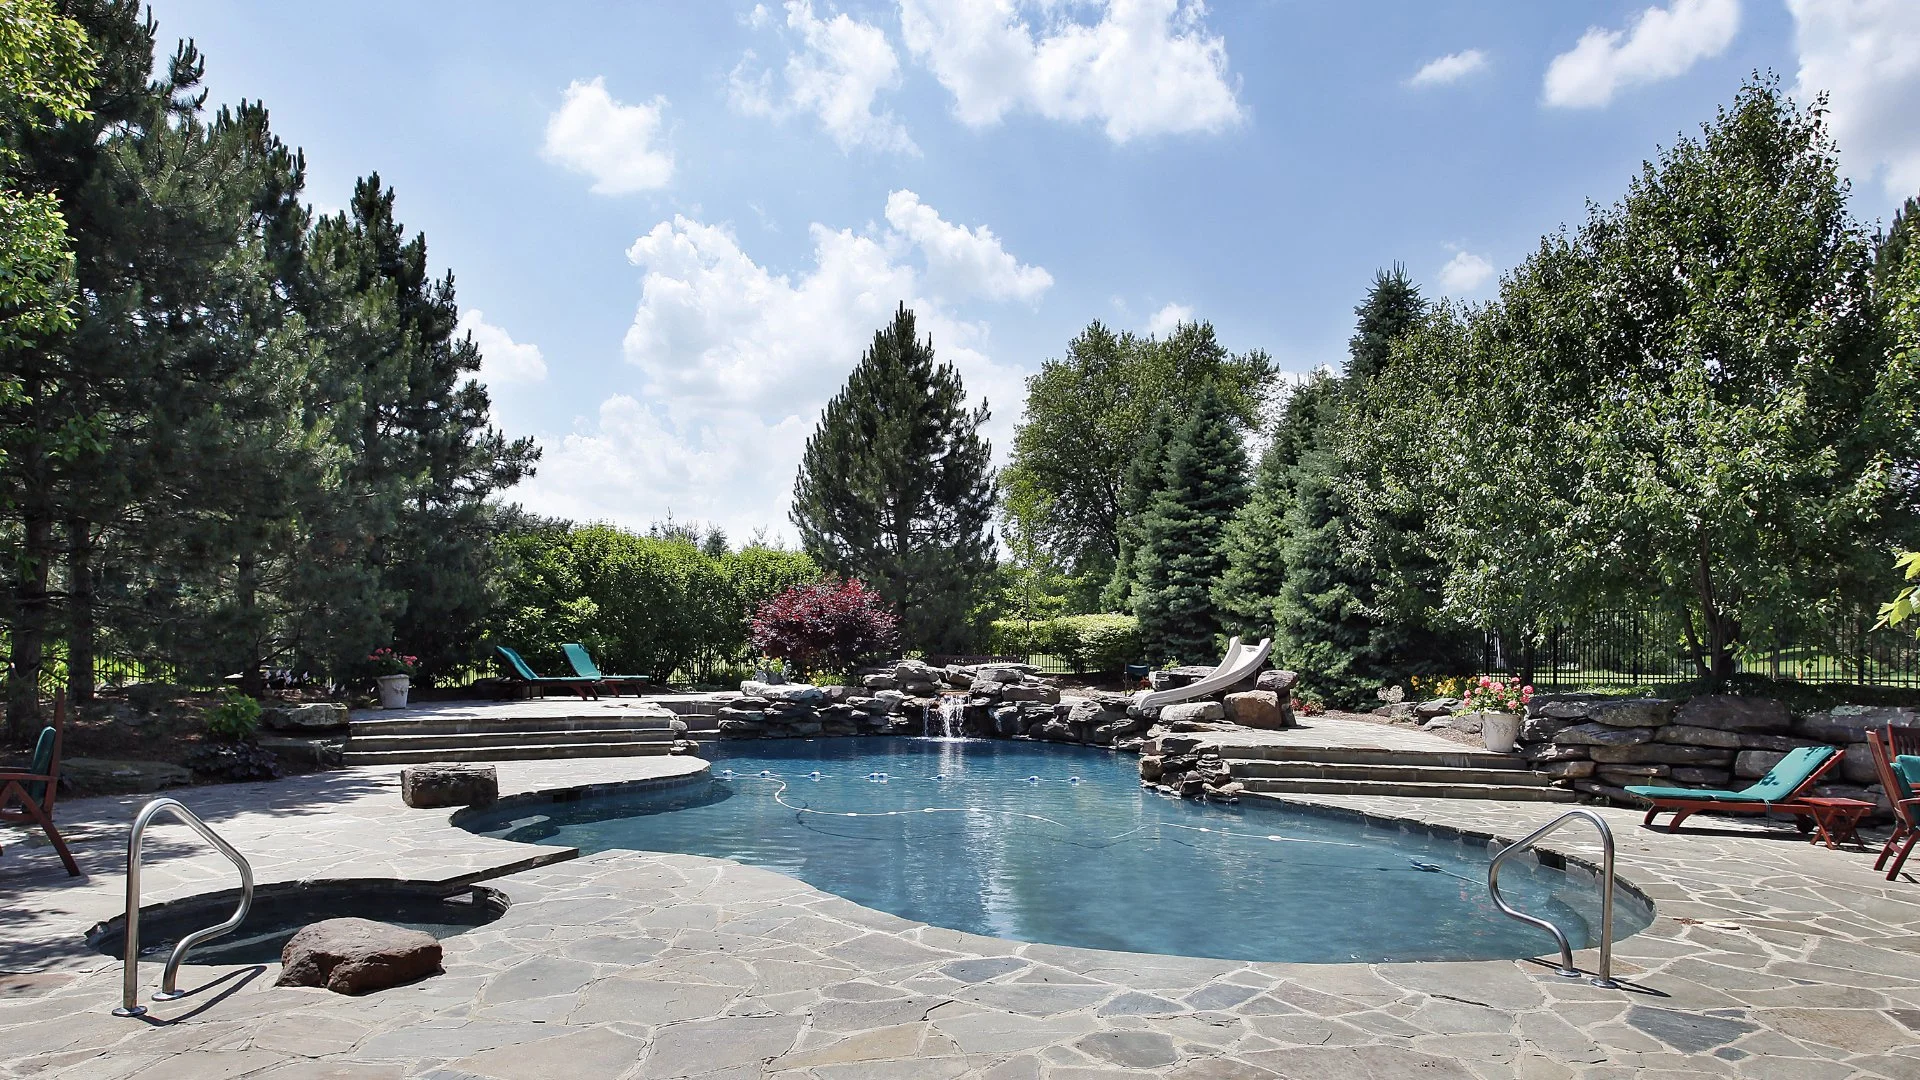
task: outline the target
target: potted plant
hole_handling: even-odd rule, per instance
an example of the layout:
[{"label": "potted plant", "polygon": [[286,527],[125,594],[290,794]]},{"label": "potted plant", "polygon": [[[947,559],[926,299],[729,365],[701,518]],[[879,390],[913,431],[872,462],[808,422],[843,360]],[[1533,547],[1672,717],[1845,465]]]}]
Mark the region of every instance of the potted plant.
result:
[{"label": "potted plant", "polygon": [[411,677],[417,663],[417,657],[401,654],[389,647],[381,647],[369,655],[368,659],[375,669],[381,709],[397,709],[406,707],[409,699]]},{"label": "potted plant", "polygon": [[1468,683],[1461,695],[1461,703],[1455,715],[1478,713],[1481,721],[1481,737],[1487,749],[1496,753],[1509,753],[1513,751],[1521,727],[1521,715],[1534,693],[1533,686],[1520,684],[1517,680],[1503,681],[1484,676]]}]

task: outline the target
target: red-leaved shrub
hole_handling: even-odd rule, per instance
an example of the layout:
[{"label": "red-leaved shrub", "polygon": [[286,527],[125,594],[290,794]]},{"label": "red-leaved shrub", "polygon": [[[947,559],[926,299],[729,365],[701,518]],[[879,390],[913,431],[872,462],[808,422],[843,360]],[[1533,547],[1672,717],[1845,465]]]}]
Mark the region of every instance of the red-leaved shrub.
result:
[{"label": "red-leaved shrub", "polygon": [[803,673],[826,669],[844,670],[862,659],[895,648],[899,618],[886,608],[878,594],[856,579],[792,586],[761,605],[752,615],[751,629],[754,646],[762,655],[785,660]]}]

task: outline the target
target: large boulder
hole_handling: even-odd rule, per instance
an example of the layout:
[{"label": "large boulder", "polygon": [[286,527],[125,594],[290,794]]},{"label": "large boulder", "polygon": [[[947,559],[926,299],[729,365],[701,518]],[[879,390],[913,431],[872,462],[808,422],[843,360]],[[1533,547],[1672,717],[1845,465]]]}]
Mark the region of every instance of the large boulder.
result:
[{"label": "large boulder", "polygon": [[763,698],[771,702],[812,707],[826,704],[828,700],[823,688],[804,683],[772,684],[750,681],[741,683],[741,693],[747,696]]},{"label": "large boulder", "polygon": [[303,731],[336,729],[346,726],[348,719],[348,707],[343,704],[328,702],[277,705],[263,709],[260,716],[260,725],[274,731]]},{"label": "large boulder", "polygon": [[1700,765],[1705,764],[1725,765],[1731,761],[1734,752],[1723,748],[1656,742],[1629,746],[1614,746],[1598,745],[1591,748],[1590,757],[1600,763],[1655,763]]},{"label": "large boulder", "polygon": [[1292,723],[1280,696],[1276,692],[1256,690],[1227,694],[1224,704],[1224,712],[1227,719],[1244,726],[1273,730],[1291,727]]},{"label": "large boulder", "polygon": [[78,792],[90,795],[131,793],[140,794],[193,783],[193,772],[182,766],[162,762],[76,757],[64,759],[61,766],[62,779],[71,783]]},{"label": "large boulder", "polygon": [[490,805],[499,798],[496,771],[492,765],[472,763],[432,763],[405,767],[402,773],[401,790],[403,800],[409,807],[424,808]]},{"label": "large boulder", "polygon": [[1641,698],[1596,702],[1588,706],[1588,719],[1611,726],[1647,728],[1658,727],[1668,723],[1672,712],[1672,702],[1662,699]]},{"label": "large boulder", "polygon": [[1051,704],[1060,702],[1060,691],[1054,686],[1038,683],[1004,684],[1000,691],[1000,700],[1012,702],[1041,702]]},{"label": "large boulder", "polygon": [[1656,741],[1667,743],[1733,749],[1743,746],[1743,736],[1737,732],[1720,729],[1677,724],[1664,725],[1656,734]]},{"label": "large boulder", "polygon": [[1591,722],[1563,729],[1553,737],[1553,742],[1564,745],[1628,746],[1649,742],[1655,737],[1653,729],[1642,727],[1623,727]]},{"label": "large boulder", "polygon": [[1161,722],[1171,725],[1178,722],[1215,722],[1225,719],[1225,708],[1219,701],[1195,701],[1178,703],[1162,707],[1159,718]]},{"label": "large boulder", "polygon": [[1775,699],[1727,695],[1702,695],[1687,700],[1676,709],[1672,718],[1674,723],[1742,732],[1785,732],[1793,720],[1786,704]]},{"label": "large boulder", "polygon": [[1298,674],[1292,671],[1277,669],[1269,669],[1259,673],[1255,680],[1255,689],[1277,693],[1283,700],[1290,696],[1293,688],[1298,680]]},{"label": "large boulder", "polygon": [[1868,732],[1890,725],[1903,727],[1915,725],[1917,711],[1911,708],[1844,705],[1807,715],[1798,726],[1799,735],[1834,744],[1864,743]]},{"label": "large boulder", "polygon": [[998,664],[977,666],[974,673],[976,681],[1003,683],[1019,683],[1024,681],[1028,673],[1026,665]]},{"label": "large boulder", "polygon": [[442,945],[430,934],[361,918],[335,918],[309,925],[296,932],[283,948],[281,973],[276,983],[283,986],[321,986],[340,994],[361,994],[407,983],[441,971]]}]

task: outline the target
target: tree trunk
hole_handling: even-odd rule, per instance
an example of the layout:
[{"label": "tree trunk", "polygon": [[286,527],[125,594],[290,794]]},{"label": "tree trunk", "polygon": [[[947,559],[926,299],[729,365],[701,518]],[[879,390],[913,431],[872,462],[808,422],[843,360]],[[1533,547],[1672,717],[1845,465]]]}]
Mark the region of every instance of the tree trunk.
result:
[{"label": "tree trunk", "polygon": [[41,723],[40,684],[51,605],[47,584],[53,552],[53,528],[50,516],[29,508],[23,513],[21,545],[12,598],[11,656],[7,675],[7,730],[11,742],[24,742]]},{"label": "tree trunk", "polygon": [[1688,622],[1690,642],[1694,650],[1696,667],[1712,691],[1721,690],[1734,673],[1734,651],[1739,639],[1739,623],[1729,617],[1719,604],[1711,570],[1709,546],[1705,531],[1698,533],[1698,550],[1696,572],[1696,596],[1700,604],[1702,629],[1705,633],[1704,647],[1692,634],[1691,618]]},{"label": "tree trunk", "polygon": [[97,626],[95,582],[95,544],[88,522],[75,518],[68,521],[68,698],[76,707],[93,701],[96,683]]},{"label": "tree trunk", "polygon": [[[261,696],[265,690],[264,659],[262,655],[261,640],[256,634],[256,614],[258,594],[258,577],[256,560],[250,553],[240,556],[236,577],[236,604],[241,614],[240,622],[247,648],[242,671],[241,688],[244,693],[256,697]],[[265,633],[264,627],[260,627],[258,632]]]}]

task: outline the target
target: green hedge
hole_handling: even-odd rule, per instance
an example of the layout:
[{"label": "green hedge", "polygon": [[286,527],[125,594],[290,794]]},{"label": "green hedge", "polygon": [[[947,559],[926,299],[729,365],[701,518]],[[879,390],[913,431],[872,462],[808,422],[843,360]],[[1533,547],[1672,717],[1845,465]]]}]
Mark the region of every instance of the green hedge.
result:
[{"label": "green hedge", "polygon": [[748,647],[748,616],[755,606],[791,585],[819,580],[822,571],[804,554],[759,547],[710,556],[688,541],[647,537],[603,525],[522,532],[500,537],[501,585],[488,638],[518,649],[542,674],[572,674],[558,646],[564,642],[582,642],[607,674],[644,674],[663,682],[678,670],[704,682],[717,666],[742,660]]},{"label": "green hedge", "polygon": [[1029,623],[1019,620],[996,620],[992,626],[992,652],[1025,656],[1041,654],[1059,657],[1077,672],[1119,671],[1125,664],[1142,662],[1142,652],[1136,619],[1130,615],[1101,614],[1066,616]]}]

